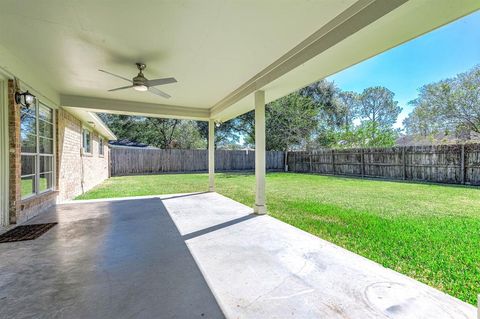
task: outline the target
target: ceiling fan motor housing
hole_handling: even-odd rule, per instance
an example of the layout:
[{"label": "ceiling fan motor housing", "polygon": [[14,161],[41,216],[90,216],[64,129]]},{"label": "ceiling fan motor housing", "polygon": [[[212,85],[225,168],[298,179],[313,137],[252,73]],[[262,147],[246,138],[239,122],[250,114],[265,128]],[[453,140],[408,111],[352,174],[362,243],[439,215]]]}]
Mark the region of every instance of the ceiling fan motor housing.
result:
[{"label": "ceiling fan motor housing", "polygon": [[132,81],[134,86],[146,86],[147,80],[143,75],[143,74],[140,73],[140,74],[135,77],[134,77]]},{"label": "ceiling fan motor housing", "polygon": [[166,98],[170,98],[171,96],[154,87],[160,85],[172,83],[176,83],[177,81],[174,77],[167,78],[163,78],[151,80],[146,79],[142,71],[146,69],[146,65],[143,63],[136,63],[137,68],[139,72],[136,77],[131,80],[126,78],[104,70],[98,70],[124,80],[131,82],[132,85],[130,85],[110,90],[108,91],[116,91],[121,90],[128,89],[133,87],[134,90],[143,92],[148,91],[156,95]]}]

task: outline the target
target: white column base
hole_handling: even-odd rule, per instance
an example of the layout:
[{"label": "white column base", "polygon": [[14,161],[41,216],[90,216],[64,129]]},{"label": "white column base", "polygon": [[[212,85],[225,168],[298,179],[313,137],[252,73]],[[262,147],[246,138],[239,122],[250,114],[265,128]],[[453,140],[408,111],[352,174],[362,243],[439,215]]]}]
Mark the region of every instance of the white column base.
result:
[{"label": "white column base", "polygon": [[254,207],[254,213],[258,215],[263,215],[267,214],[267,212],[266,205],[259,205],[255,204]]}]

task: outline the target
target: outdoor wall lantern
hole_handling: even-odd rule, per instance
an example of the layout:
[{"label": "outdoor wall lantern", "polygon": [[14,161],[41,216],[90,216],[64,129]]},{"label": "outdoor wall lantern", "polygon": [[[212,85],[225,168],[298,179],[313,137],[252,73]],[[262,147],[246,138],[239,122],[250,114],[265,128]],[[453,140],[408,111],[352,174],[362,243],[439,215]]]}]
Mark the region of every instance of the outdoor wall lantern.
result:
[{"label": "outdoor wall lantern", "polygon": [[27,90],[27,91],[22,93],[18,92],[15,95],[15,97],[16,103],[22,105],[26,107],[30,106],[34,101],[35,100],[35,96],[32,94]]}]

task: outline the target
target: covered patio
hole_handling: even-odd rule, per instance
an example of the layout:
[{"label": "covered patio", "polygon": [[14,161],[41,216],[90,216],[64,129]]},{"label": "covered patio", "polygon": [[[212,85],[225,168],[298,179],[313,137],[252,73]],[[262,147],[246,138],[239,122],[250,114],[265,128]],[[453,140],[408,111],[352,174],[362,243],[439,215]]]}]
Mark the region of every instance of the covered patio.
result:
[{"label": "covered patio", "polygon": [[[14,90],[4,94],[7,80],[32,93],[50,109],[74,115],[98,112],[209,121],[209,182],[203,193],[64,203],[52,207],[26,223],[59,222],[38,240],[5,244],[0,247],[0,317],[13,318],[289,318],[474,318],[476,310],[470,305],[269,216],[265,194],[265,104],[479,9],[479,1],[424,0],[218,1],[64,1],[26,1],[5,1],[0,11],[0,35],[0,119],[2,129],[0,133],[0,223],[12,228],[11,209],[8,175],[13,169],[19,177],[21,168],[9,166],[8,114],[6,96],[13,100]],[[255,154],[256,196],[254,208],[248,207],[215,193],[214,141],[216,125],[255,109]],[[108,91],[123,85],[134,86],[135,62],[146,63],[145,77],[174,77],[179,81],[162,87],[172,98],[166,99],[145,92],[149,87],[142,85],[135,90]],[[51,150],[52,180],[58,170],[58,156]],[[50,191],[58,191],[58,182]],[[109,76],[102,69],[118,75]]]},{"label": "covered patio", "polygon": [[[62,109],[73,115],[96,112],[209,121],[209,190],[214,192],[214,143],[215,125],[255,109],[255,158],[256,192],[255,213],[264,214],[268,211],[265,196],[265,104],[294,91],[480,9],[479,2],[468,0],[451,1],[447,0],[381,0],[261,1],[243,2],[230,1],[169,1],[145,2],[117,1],[114,6],[96,1],[71,4],[67,2],[7,1],[0,14],[0,27],[6,31],[0,38],[0,78],[15,79],[16,89],[28,90],[51,109]],[[2,226],[9,226],[8,203],[4,200],[0,213]],[[0,132],[0,150],[7,155],[8,133]],[[139,76],[150,78],[163,77],[150,86],[135,79]],[[0,192],[1,198],[8,198],[8,181],[1,181]],[[0,170],[6,180],[8,159],[2,156]],[[9,118],[2,107],[0,120],[7,124]],[[161,93],[156,86],[167,84]]]},{"label": "covered patio", "polygon": [[215,193],[199,193],[77,202],[58,205],[30,222],[58,222],[57,226],[36,241],[13,243],[0,249],[0,305],[2,317],[13,318],[209,318],[474,318],[476,310],[471,306],[430,287],[282,222],[271,217],[254,215],[251,208]]}]

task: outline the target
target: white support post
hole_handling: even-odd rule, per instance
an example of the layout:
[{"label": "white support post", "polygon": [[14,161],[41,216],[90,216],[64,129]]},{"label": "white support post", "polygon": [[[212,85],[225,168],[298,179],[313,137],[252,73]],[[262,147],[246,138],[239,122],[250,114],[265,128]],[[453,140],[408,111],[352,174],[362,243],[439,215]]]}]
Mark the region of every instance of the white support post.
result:
[{"label": "white support post", "polygon": [[215,139],[214,130],[215,124],[213,119],[210,119],[208,123],[208,160],[209,182],[209,191],[213,192],[215,189],[214,175],[215,173]]},{"label": "white support post", "polygon": [[265,95],[264,91],[256,91],[254,96],[255,100],[255,165],[256,187],[256,195],[254,211],[257,214],[266,214],[265,185],[265,171],[266,173],[265,159]]}]

